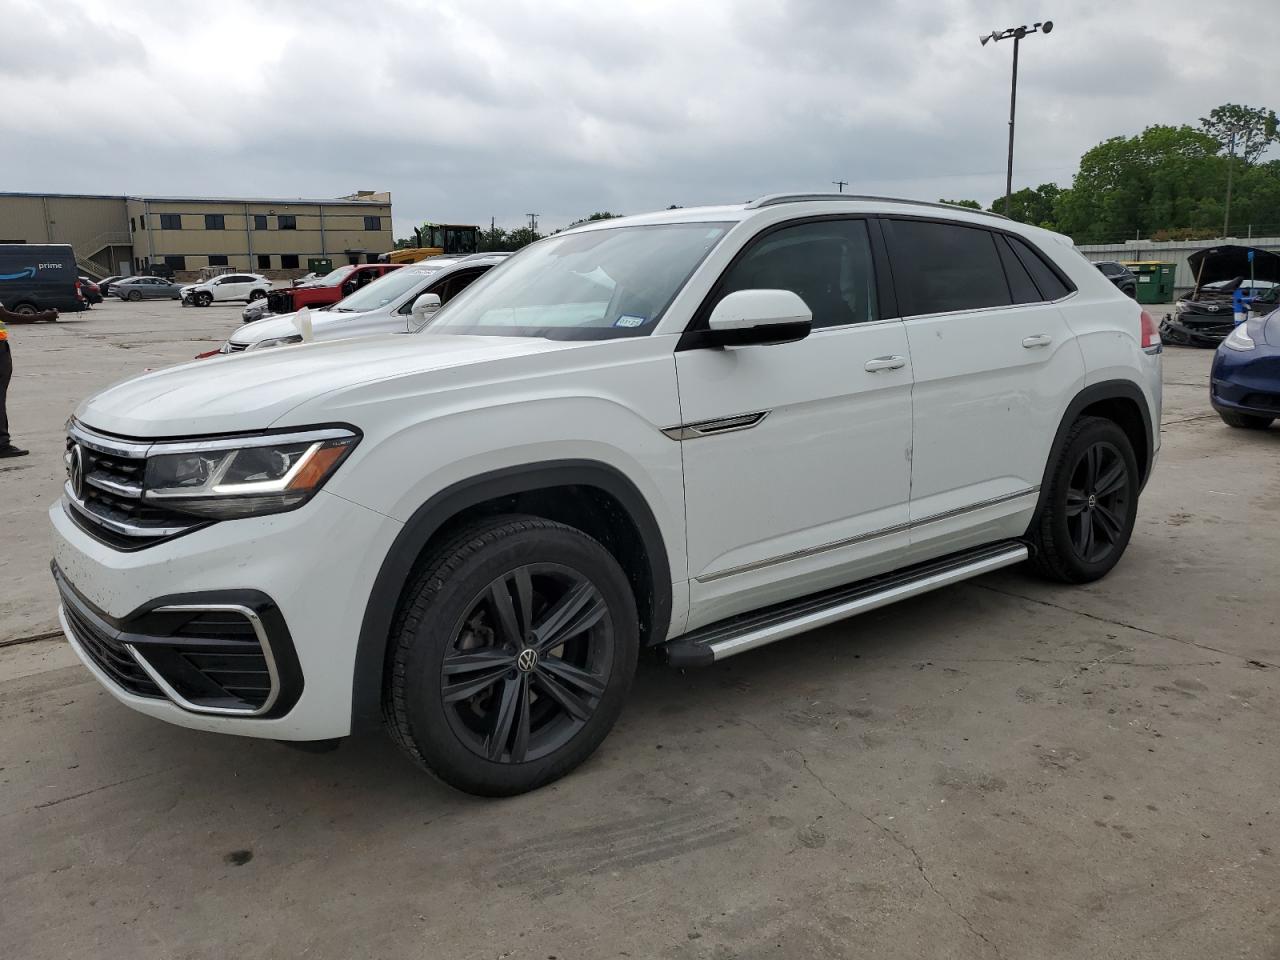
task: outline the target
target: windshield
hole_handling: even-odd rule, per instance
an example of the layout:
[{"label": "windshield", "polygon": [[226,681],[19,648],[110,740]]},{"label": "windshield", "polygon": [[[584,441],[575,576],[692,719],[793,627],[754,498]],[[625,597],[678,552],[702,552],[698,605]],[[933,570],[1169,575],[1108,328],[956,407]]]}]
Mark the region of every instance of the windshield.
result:
[{"label": "windshield", "polygon": [[355,269],[353,266],[348,265],[336,269],[327,274],[323,277],[316,281],[316,285],[325,286],[339,286],[347,276]]},{"label": "windshield", "polygon": [[731,224],[703,222],[609,228],[554,237],[530,247],[453,299],[424,330],[429,334],[543,337],[550,339],[602,339],[649,334],[687,279],[726,233]]},{"label": "windshield", "polygon": [[337,312],[361,312],[377,309],[409,292],[424,282],[431,276],[439,272],[439,268],[429,269],[400,268],[389,272],[343,299],[331,309]]}]

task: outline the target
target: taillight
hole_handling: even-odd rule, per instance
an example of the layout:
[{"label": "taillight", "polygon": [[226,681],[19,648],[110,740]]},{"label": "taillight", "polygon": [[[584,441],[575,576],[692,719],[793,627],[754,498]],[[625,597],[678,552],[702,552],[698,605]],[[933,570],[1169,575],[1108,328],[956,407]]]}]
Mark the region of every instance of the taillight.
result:
[{"label": "taillight", "polygon": [[1144,349],[1161,346],[1161,340],[1158,326],[1156,322],[1147,311],[1141,310],[1141,344]]},{"label": "taillight", "polygon": [[77,299],[84,299],[82,291],[82,283],[78,278],[75,282],[75,293]]}]

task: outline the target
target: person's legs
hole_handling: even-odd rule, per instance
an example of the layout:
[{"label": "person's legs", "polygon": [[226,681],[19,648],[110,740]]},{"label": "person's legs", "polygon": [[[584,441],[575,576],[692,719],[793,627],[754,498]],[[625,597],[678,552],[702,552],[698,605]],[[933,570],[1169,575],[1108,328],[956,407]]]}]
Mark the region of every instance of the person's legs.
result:
[{"label": "person's legs", "polygon": [[0,340],[0,450],[10,445],[10,437],[8,431],[7,408],[6,410],[7,390],[10,382],[12,371],[12,363],[10,346],[7,340]]}]

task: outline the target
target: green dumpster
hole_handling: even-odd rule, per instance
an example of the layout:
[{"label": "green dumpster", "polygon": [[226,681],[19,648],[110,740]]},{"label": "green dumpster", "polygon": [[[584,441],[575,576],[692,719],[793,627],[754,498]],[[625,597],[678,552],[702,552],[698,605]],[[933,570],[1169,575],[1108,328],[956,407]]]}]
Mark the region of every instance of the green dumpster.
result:
[{"label": "green dumpster", "polygon": [[327,274],[333,270],[333,263],[331,258],[321,258],[313,257],[307,259],[308,271],[314,273],[321,275]]},{"label": "green dumpster", "polygon": [[1137,301],[1146,304],[1168,303],[1173,301],[1174,280],[1176,267],[1174,263],[1158,261],[1137,261],[1123,263],[1135,274],[1137,281]]}]

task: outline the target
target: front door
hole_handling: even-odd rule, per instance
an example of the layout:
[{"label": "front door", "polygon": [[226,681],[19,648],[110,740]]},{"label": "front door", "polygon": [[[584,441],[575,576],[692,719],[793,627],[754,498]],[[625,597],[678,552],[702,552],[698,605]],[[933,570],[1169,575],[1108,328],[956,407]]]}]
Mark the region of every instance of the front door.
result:
[{"label": "front door", "polygon": [[674,432],[683,451],[692,629],[730,615],[861,578],[894,567],[893,551],[908,545],[912,368],[902,321],[881,318],[871,235],[865,219],[831,218],[784,225],[758,236],[728,269],[694,321],[696,329],[722,295],[741,289],[788,289],[800,296],[813,313],[813,331],[805,340],[787,344],[676,351],[682,422]]}]

